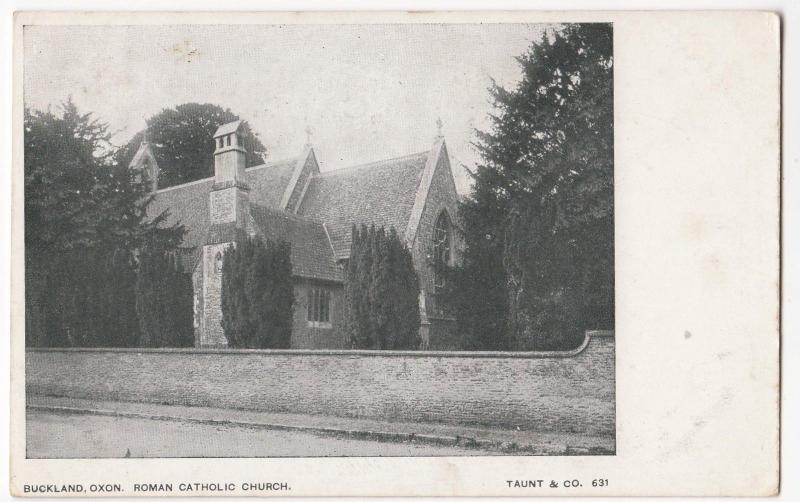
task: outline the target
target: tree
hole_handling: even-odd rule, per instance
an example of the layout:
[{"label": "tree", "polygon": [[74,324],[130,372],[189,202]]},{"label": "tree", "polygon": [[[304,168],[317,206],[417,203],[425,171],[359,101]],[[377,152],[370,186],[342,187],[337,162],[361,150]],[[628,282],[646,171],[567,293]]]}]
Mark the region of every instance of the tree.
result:
[{"label": "tree", "polygon": [[222,326],[229,348],[290,348],[294,299],[290,244],[284,241],[277,242],[240,235],[235,244],[225,250],[222,269],[222,289],[221,294]]},{"label": "tree", "polygon": [[[585,329],[613,327],[614,314],[613,279],[613,79],[612,26],[607,24],[571,24],[544,35],[519,60],[523,77],[512,91],[495,84],[490,89],[496,111],[490,116],[491,130],[478,132],[476,145],[483,160],[476,170],[473,193],[461,209],[466,228],[466,276],[476,278],[463,280],[475,298],[483,298],[485,285],[497,284],[507,291],[504,303],[495,290],[491,292],[493,318],[481,328],[504,324],[506,342],[511,349],[566,349],[578,345]],[[477,317],[469,312],[480,305],[466,300],[460,307],[469,320]],[[505,316],[499,315],[499,305],[505,303]],[[478,333],[476,339],[486,339],[488,335]]]},{"label": "tree", "polygon": [[[159,175],[158,186],[162,188],[213,176],[214,170],[213,153],[215,149],[213,134],[220,125],[240,119],[238,115],[227,109],[211,104],[185,103],[172,108],[165,108],[147,120],[147,136],[159,165]],[[239,133],[246,152],[246,167],[263,164],[267,149],[245,121]],[[120,148],[116,156],[120,165],[128,166],[144,138],[145,131],[139,131],[127,144]]]},{"label": "tree", "polygon": [[345,309],[344,322],[346,337],[352,348],[370,348],[376,345],[375,329],[372,323],[369,293],[371,288],[372,266],[372,244],[367,240],[371,237],[366,226],[362,224],[360,231],[354,223],[351,230],[352,234],[351,251],[346,271],[344,292],[345,302]]},{"label": "tree", "polygon": [[[25,109],[24,170],[26,313],[26,343],[35,346],[127,346],[135,344],[138,334],[134,297],[135,271],[133,251],[139,247],[146,235],[163,223],[164,216],[151,220],[146,219],[147,186],[137,181],[127,167],[114,164],[107,125],[95,119],[91,113],[81,113],[70,99],[58,112]],[[162,235],[178,240],[182,228],[166,229]]]},{"label": "tree", "polygon": [[194,345],[193,320],[193,291],[191,275],[184,270],[172,246],[165,246],[163,239],[153,239],[142,247],[138,255],[138,267],[136,279],[136,309],[139,321],[140,335],[138,347],[189,347]]},{"label": "tree", "polygon": [[459,203],[459,216],[463,226],[455,231],[461,231],[464,244],[461,264],[442,271],[446,276],[444,295],[446,307],[454,313],[457,321],[457,331],[462,336],[462,348],[468,350],[507,350],[511,348],[507,332],[508,298],[507,277],[503,262],[504,237],[502,229],[505,218],[505,200],[501,193],[495,190],[491,178],[496,177],[496,172],[480,167],[473,175],[475,181],[472,195]]},{"label": "tree", "polygon": [[384,343],[384,348],[392,350],[413,350],[419,348],[421,341],[419,333],[420,322],[419,303],[419,282],[413,263],[412,255],[399,236],[393,226],[387,234],[380,233],[382,243],[380,247],[381,265],[381,273],[376,277],[381,286],[378,304],[382,311],[382,320],[386,323]]},{"label": "tree", "polygon": [[138,323],[134,308],[135,298],[132,286],[135,282],[135,271],[126,252],[108,253],[104,249],[88,247],[67,250],[55,256],[53,261],[26,272],[26,343],[30,346],[56,346],[125,347],[136,346],[138,338]]},{"label": "tree", "polygon": [[359,230],[353,225],[352,234],[351,254],[346,272],[345,285],[345,332],[352,347],[364,349],[413,350],[420,346],[419,327],[420,319],[418,299],[419,286],[411,255],[393,227],[387,233],[384,228],[367,227],[363,224]]}]

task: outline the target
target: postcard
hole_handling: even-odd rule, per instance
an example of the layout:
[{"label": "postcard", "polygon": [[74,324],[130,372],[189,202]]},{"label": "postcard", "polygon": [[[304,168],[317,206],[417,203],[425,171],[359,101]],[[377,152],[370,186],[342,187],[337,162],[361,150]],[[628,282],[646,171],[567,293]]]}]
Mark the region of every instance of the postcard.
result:
[{"label": "postcard", "polygon": [[779,489],[780,20],[772,12],[129,13],[17,12],[15,19],[12,312],[11,488],[15,496],[469,496],[774,495]]}]

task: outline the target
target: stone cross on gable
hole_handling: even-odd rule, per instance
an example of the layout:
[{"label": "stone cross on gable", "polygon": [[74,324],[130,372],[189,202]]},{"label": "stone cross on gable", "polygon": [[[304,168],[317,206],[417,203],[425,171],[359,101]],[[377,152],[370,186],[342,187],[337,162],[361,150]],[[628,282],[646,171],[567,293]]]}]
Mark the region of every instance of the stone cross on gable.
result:
[{"label": "stone cross on gable", "polygon": [[440,117],[436,120],[437,133],[437,137],[442,137],[442,131],[443,123]]},{"label": "stone cross on gable", "polygon": [[310,126],[306,126],[305,131],[307,138],[306,145],[309,146],[311,145],[311,140],[312,132],[313,132]]}]

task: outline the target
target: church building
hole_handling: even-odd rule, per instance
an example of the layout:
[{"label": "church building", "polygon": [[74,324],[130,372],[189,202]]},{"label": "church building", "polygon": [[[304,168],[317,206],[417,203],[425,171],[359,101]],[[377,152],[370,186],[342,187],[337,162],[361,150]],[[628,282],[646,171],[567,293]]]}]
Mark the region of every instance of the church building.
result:
[{"label": "church building", "polygon": [[181,247],[181,260],[191,272],[194,290],[195,347],[226,347],[226,341],[221,324],[221,273],[224,251],[233,241],[237,231],[244,230],[248,235],[290,242],[295,294],[291,347],[301,349],[349,349],[343,328],[343,306],[344,272],[350,252],[352,224],[363,224],[395,228],[411,251],[420,286],[421,349],[454,349],[454,319],[440,307],[443,279],[435,273],[438,263],[454,264],[459,258],[459,235],[455,230],[458,198],[444,138],[439,133],[429,150],[404,156],[320,173],[314,150],[310,144],[296,157],[245,168],[245,152],[239,137],[241,120],[221,126],[215,133],[214,177],[158,190],[158,163],[148,143],[143,141],[130,166],[143,171],[153,183],[154,199],[147,209],[151,219],[166,211],[168,224],[182,224],[186,230]]}]

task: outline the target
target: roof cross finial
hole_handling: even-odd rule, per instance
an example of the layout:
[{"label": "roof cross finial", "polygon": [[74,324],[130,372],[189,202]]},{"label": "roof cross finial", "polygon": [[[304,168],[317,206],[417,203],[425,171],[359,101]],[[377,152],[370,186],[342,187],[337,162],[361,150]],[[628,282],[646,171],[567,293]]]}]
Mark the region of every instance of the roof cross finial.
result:
[{"label": "roof cross finial", "polygon": [[312,132],[313,132],[310,126],[306,126],[305,131],[307,137],[306,146],[311,146],[311,140]]},{"label": "roof cross finial", "polygon": [[437,117],[436,123],[437,131],[437,137],[442,137],[442,131],[443,123],[440,117]]}]

